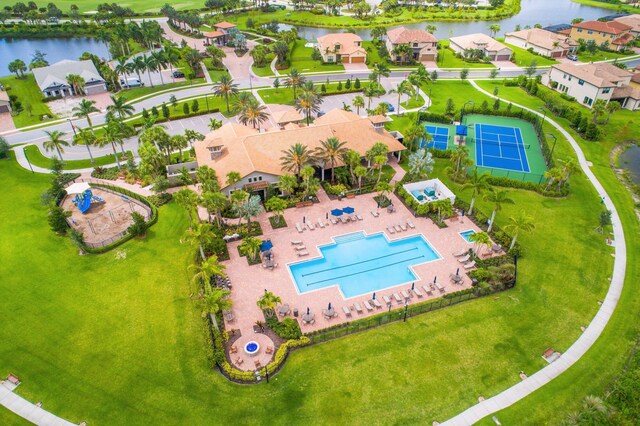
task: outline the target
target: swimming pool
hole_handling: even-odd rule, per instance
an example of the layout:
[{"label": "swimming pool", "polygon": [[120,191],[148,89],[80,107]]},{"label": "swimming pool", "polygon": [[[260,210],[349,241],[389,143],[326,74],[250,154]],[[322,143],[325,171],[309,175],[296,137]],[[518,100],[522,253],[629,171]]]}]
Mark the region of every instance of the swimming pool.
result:
[{"label": "swimming pool", "polygon": [[353,297],[417,280],[410,267],[442,258],[421,234],[393,241],[389,241],[384,233],[375,234],[367,236],[364,231],[333,237],[334,243],[320,247],[321,257],[287,265],[300,294],[332,286],[337,284],[345,298]]},{"label": "swimming pool", "polygon": [[468,242],[471,242],[470,237],[471,235],[475,234],[475,231],[473,230],[469,230],[461,232],[460,231],[459,235]]}]

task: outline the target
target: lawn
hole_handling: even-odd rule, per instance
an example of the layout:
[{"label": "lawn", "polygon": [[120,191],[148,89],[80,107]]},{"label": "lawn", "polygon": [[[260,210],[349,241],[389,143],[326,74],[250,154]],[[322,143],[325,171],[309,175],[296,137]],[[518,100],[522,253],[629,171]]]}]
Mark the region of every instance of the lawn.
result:
[{"label": "lawn", "polygon": [[615,52],[610,52],[601,50],[597,50],[594,54],[592,54],[586,51],[578,53],[578,57],[579,61],[584,62],[593,62],[606,60],[623,59],[628,57],[632,55],[627,55]]},{"label": "lawn", "polygon": [[[65,160],[64,169],[69,170],[79,169],[116,164],[115,155],[111,154],[110,155],[98,157],[94,157],[95,164],[92,164],[90,159],[82,160]],[[31,145],[23,148],[28,159],[35,166],[46,168],[50,168],[51,164],[50,156],[55,155],[57,156],[57,152],[53,152],[47,153],[47,156],[43,155],[38,146]],[[122,162],[122,155],[120,151],[118,151],[118,157]],[[132,155],[131,150],[126,154]],[[64,152],[63,154],[62,153],[64,159]]]},{"label": "lawn", "polygon": [[[43,97],[42,93],[36,83],[33,74],[27,73],[24,79],[19,79],[14,76],[9,76],[0,78],[0,83],[6,87],[9,95],[15,95],[22,104],[23,111],[13,117],[14,125],[18,128],[45,123],[50,120],[41,121],[40,116],[46,114],[53,117],[53,115],[47,104],[42,101]],[[31,105],[32,109],[31,115],[26,111],[27,105]]]},{"label": "lawn", "polygon": [[[81,13],[98,10],[98,5],[104,3],[102,0],[84,0],[80,1],[70,0],[58,0],[54,3],[65,13],[69,11],[71,5],[77,4]],[[129,0],[125,3],[121,4],[122,7],[128,7],[138,13],[151,12],[159,12],[161,7],[160,3],[150,0]],[[196,0],[168,0],[161,3],[163,4],[167,3],[173,6],[178,10],[195,9],[203,8],[203,2]],[[12,6],[16,3],[11,0],[0,0],[0,8],[7,6]],[[36,2],[40,8],[46,6],[46,2]]]},{"label": "lawn", "polygon": [[633,14],[638,13],[638,9],[631,5],[625,4],[619,1],[595,0],[572,0],[573,2],[585,5],[590,6],[601,8],[612,9],[621,12],[627,12]]},{"label": "lawn", "polygon": [[[525,49],[505,43],[505,45],[514,51],[515,62],[518,66],[522,67],[526,67],[530,65],[533,60],[535,60],[538,67],[543,66],[548,66],[559,63],[556,60],[542,56],[532,53]],[[504,39],[499,38],[498,40],[504,43]]]},{"label": "lawn", "polygon": [[437,63],[439,68],[445,69],[454,68],[495,68],[494,64],[488,63],[483,63],[467,62],[461,58],[456,57],[455,53],[448,47],[449,43],[446,39],[440,42],[441,47],[438,51],[438,59]]},{"label": "lawn", "polygon": [[139,98],[159,92],[168,90],[188,88],[193,85],[206,83],[205,78],[198,78],[190,81],[182,81],[173,83],[169,82],[163,85],[156,85],[153,87],[149,86],[139,87],[128,89],[125,88],[118,93],[119,96],[123,96],[130,102],[132,102]]},{"label": "lawn", "polygon": [[[283,87],[283,81],[280,81],[281,85],[278,89],[273,88],[269,89],[262,89],[258,90],[258,94],[266,104],[279,104],[294,105],[295,101],[293,88]],[[349,93],[354,90],[353,83],[349,92],[344,88],[346,83],[342,82],[343,91],[337,91],[338,83],[329,83],[328,85],[325,83],[319,82],[315,85],[319,93],[321,85],[324,84],[327,90],[327,93],[331,95]],[[368,86],[368,82],[362,82],[361,90]],[[301,88],[296,89],[296,94],[300,94]]]},{"label": "lawn", "polygon": [[[418,97],[416,100],[415,96],[411,96],[407,101],[401,102],[401,106],[406,109],[412,109],[421,107],[425,104],[425,100],[422,96],[418,95]],[[406,99],[405,95],[404,97],[403,95],[402,99]]]},{"label": "lawn", "polygon": [[279,73],[284,74],[288,74],[292,68],[294,68],[303,73],[312,73],[332,71],[343,71],[344,67],[341,63],[329,63],[325,64],[321,61],[313,60],[311,56],[314,49],[310,47],[305,47],[307,41],[303,39],[297,39],[294,43],[290,53],[290,67],[285,69],[278,70]]},{"label": "lawn", "polygon": [[489,97],[482,94],[475,90],[471,84],[467,81],[459,80],[439,80],[435,83],[429,83],[422,86],[423,92],[431,97],[432,103],[428,111],[436,113],[444,113],[447,100],[450,98],[452,99],[458,112],[468,100],[473,100],[475,105],[480,106],[484,100],[487,100],[490,106],[493,104],[493,100]]},{"label": "lawn", "polygon": [[255,75],[259,77],[267,77],[275,75],[271,69],[270,64],[265,65],[267,66],[261,67],[252,66],[252,70]]}]

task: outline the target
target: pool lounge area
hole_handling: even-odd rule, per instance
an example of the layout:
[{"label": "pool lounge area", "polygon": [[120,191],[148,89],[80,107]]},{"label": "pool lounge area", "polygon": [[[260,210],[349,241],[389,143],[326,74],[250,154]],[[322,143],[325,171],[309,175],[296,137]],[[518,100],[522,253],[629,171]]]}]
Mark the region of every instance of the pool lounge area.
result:
[{"label": "pool lounge area", "polygon": [[419,204],[423,204],[444,199],[449,199],[453,205],[455,201],[455,196],[452,191],[443,184],[438,178],[417,182],[415,182],[403,185],[403,188],[414,197]]}]

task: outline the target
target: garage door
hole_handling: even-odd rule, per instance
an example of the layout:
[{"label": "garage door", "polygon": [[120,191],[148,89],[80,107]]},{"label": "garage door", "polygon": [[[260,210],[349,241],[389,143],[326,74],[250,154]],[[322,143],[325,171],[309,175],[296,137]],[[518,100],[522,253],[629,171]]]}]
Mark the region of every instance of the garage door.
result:
[{"label": "garage door", "polygon": [[420,60],[423,61],[436,61],[435,54],[426,54],[422,55]]},{"label": "garage door", "polygon": [[551,57],[555,58],[563,56],[564,52],[565,53],[567,52],[565,51],[561,52],[551,52]]},{"label": "garage door", "polygon": [[10,112],[9,106],[7,105],[0,105],[0,113],[6,112]]},{"label": "garage door", "polygon": [[351,61],[351,63],[364,63],[365,61],[365,57],[353,57]]},{"label": "garage door", "polygon": [[342,63],[349,63],[349,57],[347,56],[343,56],[341,59]]},{"label": "garage door", "polygon": [[510,57],[510,55],[498,55],[496,59],[498,61],[509,61]]}]

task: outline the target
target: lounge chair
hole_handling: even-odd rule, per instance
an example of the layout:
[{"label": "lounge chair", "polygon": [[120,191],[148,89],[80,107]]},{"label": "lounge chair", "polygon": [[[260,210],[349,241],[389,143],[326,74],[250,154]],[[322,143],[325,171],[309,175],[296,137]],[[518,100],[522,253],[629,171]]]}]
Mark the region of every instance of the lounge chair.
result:
[{"label": "lounge chair", "polygon": [[406,222],[409,227],[409,228],[414,229],[415,229],[415,225],[411,222],[412,221],[408,219]]},{"label": "lounge chair", "polygon": [[416,288],[412,291],[415,293],[418,298],[422,298],[423,296],[422,292],[417,288]]},{"label": "lounge chair", "polygon": [[397,293],[393,293],[393,296],[395,300],[399,303],[402,303],[403,301],[399,294]]},{"label": "lounge chair", "polygon": [[315,230],[315,225],[314,227],[313,223],[309,222],[307,222],[307,226],[311,231]]},{"label": "lounge chair", "polygon": [[402,223],[400,223],[399,226],[401,227],[402,231],[407,231],[407,229],[406,225],[405,225]]},{"label": "lounge chair", "polygon": [[372,216],[377,218],[378,216],[379,218],[379,213],[376,211],[371,210],[370,212]]},{"label": "lounge chair", "polygon": [[390,305],[392,302],[390,298],[384,294],[383,299],[387,305]]},{"label": "lounge chair", "polygon": [[470,255],[468,254],[463,257],[462,257],[457,260],[461,263],[465,263],[469,261],[470,257]]},{"label": "lounge chair", "polygon": [[471,262],[466,263],[462,266],[466,269],[470,269],[476,266],[476,262],[475,261],[471,261]]},{"label": "lounge chair", "polygon": [[342,309],[346,317],[347,316],[351,316],[351,312],[350,308],[349,308],[345,306],[343,306]]},{"label": "lounge chair", "polygon": [[402,229],[399,225],[395,224],[393,225],[392,225],[396,232],[398,232],[398,233],[402,231]]},{"label": "lounge chair", "polygon": [[303,251],[298,251],[297,254],[299,257],[308,256],[309,254],[309,252],[305,250]]},{"label": "lounge chair", "polygon": [[318,225],[321,227],[319,228],[324,228],[325,226],[325,225],[321,218],[318,219]]},{"label": "lounge chair", "polygon": [[432,291],[431,288],[430,288],[425,285],[422,286],[427,295],[432,295]]},{"label": "lounge chair", "polygon": [[298,232],[301,233],[304,231],[304,228],[302,228],[299,222],[296,222],[295,226]]},{"label": "lounge chair", "polygon": [[291,244],[294,245],[302,245],[303,243],[303,241],[299,240],[291,240]]},{"label": "lounge chair", "polygon": [[388,227],[387,225],[387,230],[388,230],[390,234],[395,234],[395,231],[391,225],[389,225]]},{"label": "lounge chair", "polygon": [[376,308],[382,308],[382,304],[376,299],[372,299],[371,301]]},{"label": "lounge chair", "polygon": [[338,222],[332,215],[330,218],[331,223],[335,225],[339,223]]},{"label": "lounge chair", "polygon": [[464,256],[469,254],[469,249],[466,248],[458,252],[453,253],[453,256],[458,257]]},{"label": "lounge chair", "polygon": [[298,245],[294,247],[294,250],[297,251],[305,251],[307,250],[305,246],[303,245]]},{"label": "lounge chair", "polygon": [[435,287],[442,293],[446,292],[445,291],[445,289],[440,283],[436,282],[435,284],[434,282]]},{"label": "lounge chair", "polygon": [[355,215],[358,220],[361,221],[363,220],[362,216],[360,214],[356,213]]},{"label": "lounge chair", "polygon": [[339,220],[344,224],[348,223],[348,219],[344,216],[339,216]]},{"label": "lounge chair", "polygon": [[356,222],[357,220],[355,216],[356,215],[351,215],[350,214],[349,219],[352,222]]},{"label": "lounge chair", "polygon": [[358,302],[354,303],[354,308],[358,313],[362,313],[363,312],[362,308]]},{"label": "lounge chair", "polygon": [[407,300],[411,297],[410,296],[406,290],[403,290],[401,293],[403,297],[404,297],[406,301]]},{"label": "lounge chair", "polygon": [[363,303],[365,307],[368,311],[372,311],[373,309],[373,308],[369,302],[365,300]]}]

